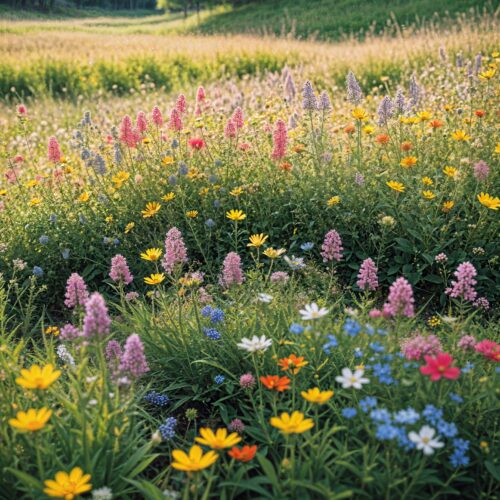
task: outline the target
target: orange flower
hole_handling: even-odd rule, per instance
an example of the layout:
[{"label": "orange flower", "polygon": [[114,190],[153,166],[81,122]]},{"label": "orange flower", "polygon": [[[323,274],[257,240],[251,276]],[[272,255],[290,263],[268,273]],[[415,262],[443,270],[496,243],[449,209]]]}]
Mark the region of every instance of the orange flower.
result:
[{"label": "orange flower", "polygon": [[278,365],[281,367],[282,371],[286,371],[290,370],[293,374],[297,374],[300,370],[300,369],[308,364],[308,362],[304,360],[303,356],[298,357],[294,354],[291,354],[289,357],[283,358],[279,360]]},{"label": "orange flower", "polygon": [[409,168],[413,166],[417,163],[417,158],[414,156],[407,156],[401,160],[400,165],[404,168]]},{"label": "orange flower", "polygon": [[376,136],[375,141],[377,143],[381,145],[385,145],[389,143],[390,141],[390,137],[386,134],[380,134]]},{"label": "orange flower", "polygon": [[265,387],[271,390],[275,390],[278,392],[282,392],[290,388],[290,384],[291,380],[286,376],[280,377],[277,375],[270,375],[266,376],[260,376],[260,380]]},{"label": "orange flower", "polygon": [[245,444],[241,449],[235,446],[229,451],[228,450],[228,455],[238,461],[247,462],[253,459],[256,453],[257,449],[257,445],[250,446]]},{"label": "orange flower", "polygon": [[293,152],[298,153],[302,153],[305,149],[305,145],[303,144],[296,144],[292,149]]},{"label": "orange flower", "polygon": [[356,130],[354,125],[353,124],[349,124],[344,128],[344,132],[347,134],[352,134]]},{"label": "orange flower", "polygon": [[410,142],[403,142],[400,147],[402,151],[408,151],[412,149],[413,148],[413,144]]},{"label": "orange flower", "polygon": [[441,121],[436,119],[429,122],[429,126],[434,129],[436,129],[441,127],[445,124]]},{"label": "orange flower", "polygon": [[485,116],[486,115],[486,111],[482,110],[475,110],[474,113],[477,117],[481,118]]},{"label": "orange flower", "polygon": [[283,162],[279,165],[279,169],[286,172],[290,172],[292,169],[292,164],[289,162],[285,162],[287,161]]}]

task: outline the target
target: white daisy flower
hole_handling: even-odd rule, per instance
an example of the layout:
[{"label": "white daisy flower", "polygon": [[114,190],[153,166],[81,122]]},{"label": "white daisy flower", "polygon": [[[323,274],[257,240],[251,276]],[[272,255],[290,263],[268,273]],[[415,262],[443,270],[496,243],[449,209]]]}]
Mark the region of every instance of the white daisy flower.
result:
[{"label": "white daisy flower", "polygon": [[273,296],[265,293],[259,293],[258,296],[258,300],[261,302],[265,303],[269,303],[273,300]]},{"label": "white daisy flower", "polygon": [[236,345],[241,349],[248,351],[246,352],[266,351],[272,344],[272,340],[266,338],[264,334],[260,338],[254,335],[251,339],[246,338],[242,338],[241,341]]},{"label": "white daisy flower", "polygon": [[438,436],[434,437],[436,433],[435,429],[426,425],[420,429],[418,434],[413,431],[408,434],[408,438],[414,443],[415,443],[418,450],[422,450],[425,455],[430,455],[434,453],[434,449],[441,448],[444,446],[444,442],[439,441]]},{"label": "white daisy flower", "polygon": [[361,389],[363,384],[369,383],[369,379],[363,377],[364,373],[364,369],[357,369],[354,373],[348,368],[342,368],[342,375],[336,377],[336,381],[342,384],[342,388],[350,388]]},{"label": "white daisy flower", "polygon": [[304,309],[299,311],[302,320],[311,320],[318,319],[328,314],[329,310],[325,308],[321,308],[315,303],[304,305]]}]

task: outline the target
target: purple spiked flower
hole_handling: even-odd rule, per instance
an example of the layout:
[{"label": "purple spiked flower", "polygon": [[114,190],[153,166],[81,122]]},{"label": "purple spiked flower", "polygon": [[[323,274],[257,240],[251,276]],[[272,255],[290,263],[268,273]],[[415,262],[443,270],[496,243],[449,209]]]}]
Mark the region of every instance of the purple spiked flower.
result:
[{"label": "purple spiked flower", "polygon": [[400,315],[408,317],[412,317],[415,315],[414,308],[414,302],[413,291],[411,285],[404,277],[400,277],[390,286],[388,298],[386,304],[384,304],[384,314],[394,317]]},{"label": "purple spiked flower", "polygon": [[83,331],[82,335],[87,338],[98,337],[102,337],[108,334],[110,329],[111,321],[105,301],[101,294],[94,292],[87,301],[85,305],[85,316],[83,322]]},{"label": "purple spiked flower", "polygon": [[75,339],[79,337],[80,336],[80,332],[78,328],[72,324],[68,323],[62,327],[60,331],[60,336],[61,340],[66,341],[70,341]]},{"label": "purple spiked flower", "polygon": [[374,262],[371,258],[368,258],[363,261],[359,271],[357,284],[359,288],[364,289],[368,288],[370,290],[375,291],[378,287],[377,267]]},{"label": "purple spiked flower", "polygon": [[241,285],[245,279],[243,273],[241,266],[241,259],[239,255],[234,252],[229,252],[224,260],[223,267],[223,271],[219,281],[221,285],[225,288],[229,288],[233,285]]},{"label": "purple spiked flower", "polygon": [[363,94],[360,86],[354,74],[350,70],[346,78],[347,93],[347,97],[350,102],[356,105],[362,100]]},{"label": "purple spiked flower", "polygon": [[343,249],[342,242],[341,238],[338,232],[334,230],[330,230],[325,236],[322,246],[321,256],[323,257],[323,262],[329,262],[333,260],[338,261],[342,260],[342,253]]},{"label": "purple spiked flower", "polygon": [[72,273],[68,279],[66,284],[65,303],[66,307],[71,308],[78,306],[84,306],[88,298],[89,294],[85,282],[81,276],[77,273]]},{"label": "purple spiked flower", "polygon": [[141,340],[137,334],[132,334],[127,338],[119,367],[120,372],[128,374],[132,378],[136,379],[150,370],[144,353],[144,347]]},{"label": "purple spiked flower", "polygon": [[388,120],[392,117],[393,113],[394,106],[392,101],[389,96],[385,96],[382,100],[378,108],[378,114],[379,118],[378,123],[379,126],[383,126],[387,124]]},{"label": "purple spiked flower", "polygon": [[332,108],[329,96],[327,92],[325,91],[324,91],[320,93],[318,108],[320,110],[326,111],[330,111]]},{"label": "purple spiked flower", "polygon": [[109,275],[111,279],[115,282],[120,282],[126,285],[130,284],[133,280],[133,276],[131,273],[126,260],[122,255],[118,254],[112,258],[111,265],[111,269]]},{"label": "purple spiked flower", "polygon": [[318,107],[317,99],[312,86],[311,82],[309,80],[305,82],[302,92],[303,100],[302,109],[309,111],[315,111]]},{"label": "purple spiked flower", "polygon": [[165,245],[165,254],[162,263],[163,267],[168,274],[172,274],[176,265],[184,263],[188,261],[187,254],[187,250],[180,230],[173,226],[166,234]]}]

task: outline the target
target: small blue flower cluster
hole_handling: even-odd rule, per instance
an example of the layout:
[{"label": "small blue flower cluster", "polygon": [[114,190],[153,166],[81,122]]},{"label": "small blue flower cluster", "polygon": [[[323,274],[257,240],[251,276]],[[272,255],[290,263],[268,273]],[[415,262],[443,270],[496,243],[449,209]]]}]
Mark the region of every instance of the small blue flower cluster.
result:
[{"label": "small blue flower cluster", "polygon": [[452,444],[454,448],[453,452],[450,456],[450,464],[455,468],[468,466],[470,462],[470,457],[466,454],[469,449],[470,441],[458,438],[457,439],[453,439]]},{"label": "small blue flower cluster", "polygon": [[331,349],[336,347],[338,346],[338,342],[335,336],[333,335],[327,335],[328,342],[327,342],[323,345],[323,349],[326,354],[330,354],[331,353]]},{"label": "small blue flower cluster", "polygon": [[175,436],[175,431],[177,424],[177,419],[173,417],[170,417],[166,418],[163,424],[159,426],[159,430],[164,440],[172,440]]},{"label": "small blue flower cluster", "polygon": [[214,381],[217,385],[221,385],[225,380],[225,377],[222,375],[218,375],[214,377]]},{"label": "small blue flower cluster", "polygon": [[155,391],[151,391],[144,396],[144,400],[148,403],[159,407],[163,407],[167,406],[170,400],[168,396],[159,393]]},{"label": "small blue flower cluster", "polygon": [[206,336],[212,340],[220,340],[221,338],[221,334],[214,328],[209,328],[203,327],[203,332]]},{"label": "small blue flower cluster", "polygon": [[217,308],[212,308],[211,306],[207,305],[201,311],[201,315],[206,318],[209,318],[211,323],[215,324],[223,321],[225,317],[224,313],[221,309]]}]

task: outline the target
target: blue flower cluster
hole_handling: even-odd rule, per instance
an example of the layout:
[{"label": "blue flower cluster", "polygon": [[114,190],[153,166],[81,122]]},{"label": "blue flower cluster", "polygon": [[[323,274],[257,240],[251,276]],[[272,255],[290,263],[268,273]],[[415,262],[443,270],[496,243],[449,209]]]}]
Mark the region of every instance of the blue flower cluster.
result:
[{"label": "blue flower cluster", "polygon": [[217,340],[221,339],[221,335],[219,331],[214,328],[209,328],[203,327],[203,332],[206,336],[212,340]]},{"label": "blue flower cluster", "polygon": [[455,468],[468,466],[470,462],[470,457],[466,454],[469,449],[470,441],[458,438],[457,439],[453,439],[452,443],[454,450],[450,456],[450,464]]},{"label": "blue flower cluster", "polygon": [[177,424],[177,419],[173,417],[170,417],[166,418],[163,424],[159,426],[159,430],[164,440],[172,440],[175,436],[175,431]]},{"label": "blue flower cluster", "polygon": [[218,375],[214,377],[214,382],[218,385],[222,384],[225,380],[225,377],[222,375]]},{"label": "blue flower cluster", "polygon": [[170,400],[168,396],[159,393],[155,391],[151,391],[144,396],[144,400],[148,403],[154,405],[154,406],[163,407],[167,406]]},{"label": "blue flower cluster", "polygon": [[338,346],[338,342],[335,336],[333,335],[327,335],[328,342],[327,342],[323,345],[323,349],[326,354],[330,354],[332,348],[334,348]]},{"label": "blue flower cluster", "polygon": [[397,384],[397,382],[391,375],[391,367],[389,363],[377,363],[372,366],[372,371],[374,376],[377,377],[379,382],[388,385]]},{"label": "blue flower cluster", "polygon": [[209,318],[211,323],[215,324],[223,321],[225,317],[224,313],[221,309],[217,308],[212,308],[211,306],[207,305],[201,311],[201,315],[206,318]]}]

